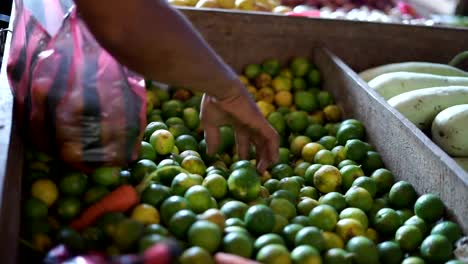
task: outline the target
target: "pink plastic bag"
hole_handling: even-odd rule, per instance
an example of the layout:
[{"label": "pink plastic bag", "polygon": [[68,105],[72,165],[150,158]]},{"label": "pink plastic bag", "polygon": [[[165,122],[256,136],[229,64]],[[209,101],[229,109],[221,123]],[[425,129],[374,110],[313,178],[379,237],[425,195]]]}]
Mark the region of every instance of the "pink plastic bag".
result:
[{"label": "pink plastic bag", "polygon": [[67,163],[76,168],[87,170],[100,166],[122,166],[136,158],[146,123],[146,96],[143,79],[122,66],[99,45],[78,15],[72,2],[61,0],[15,0],[17,11],[8,67],[8,75],[15,99],[15,107],[21,122],[24,134],[40,150],[59,157]]}]

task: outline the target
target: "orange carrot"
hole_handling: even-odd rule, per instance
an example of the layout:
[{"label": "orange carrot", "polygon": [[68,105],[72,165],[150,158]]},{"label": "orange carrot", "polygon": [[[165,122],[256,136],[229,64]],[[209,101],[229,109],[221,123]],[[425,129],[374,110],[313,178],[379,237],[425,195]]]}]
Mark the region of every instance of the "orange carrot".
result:
[{"label": "orange carrot", "polygon": [[79,218],[71,222],[71,227],[79,231],[93,224],[98,218],[106,213],[111,212],[124,212],[128,210],[134,206],[139,202],[139,197],[137,192],[133,186],[129,185],[122,185],[117,188],[89,207],[83,212]]}]

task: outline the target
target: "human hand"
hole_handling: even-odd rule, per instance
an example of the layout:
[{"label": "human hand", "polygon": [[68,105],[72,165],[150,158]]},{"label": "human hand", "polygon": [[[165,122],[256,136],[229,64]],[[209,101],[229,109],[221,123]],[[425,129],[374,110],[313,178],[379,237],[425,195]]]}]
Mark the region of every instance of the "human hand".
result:
[{"label": "human hand", "polygon": [[218,253],[214,255],[215,261],[215,263],[218,264],[259,264],[258,262],[248,259],[238,256],[230,254],[224,253]]},{"label": "human hand", "polygon": [[231,125],[235,132],[237,151],[240,159],[248,159],[250,143],[253,143],[256,149],[257,161],[257,169],[262,173],[266,170],[269,165],[277,161],[279,154],[279,136],[264,117],[244,87],[241,87],[238,93],[220,100],[206,94],[203,97],[201,108],[201,120],[205,133],[208,154],[215,154],[220,143],[220,136],[219,127],[225,125]]}]

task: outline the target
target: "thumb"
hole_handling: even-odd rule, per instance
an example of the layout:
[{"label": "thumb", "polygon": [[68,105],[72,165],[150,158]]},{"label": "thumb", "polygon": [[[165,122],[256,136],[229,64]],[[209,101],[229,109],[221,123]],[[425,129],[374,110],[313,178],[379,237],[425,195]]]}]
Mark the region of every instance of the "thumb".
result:
[{"label": "thumb", "polygon": [[216,154],[219,145],[220,139],[220,132],[218,127],[212,126],[211,125],[205,128],[205,138],[207,146],[207,154],[212,155]]}]

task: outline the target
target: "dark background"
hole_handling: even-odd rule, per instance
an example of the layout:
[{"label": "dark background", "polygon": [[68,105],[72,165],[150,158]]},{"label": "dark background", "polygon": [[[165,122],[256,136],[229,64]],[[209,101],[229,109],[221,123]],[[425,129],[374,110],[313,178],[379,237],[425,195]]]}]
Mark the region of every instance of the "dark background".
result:
[{"label": "dark background", "polygon": [[[0,14],[1,14],[5,15],[10,16],[11,8],[12,8],[12,4],[13,0],[2,0],[0,4]],[[0,20],[0,28],[5,28],[8,26],[8,22],[7,22]]]}]

